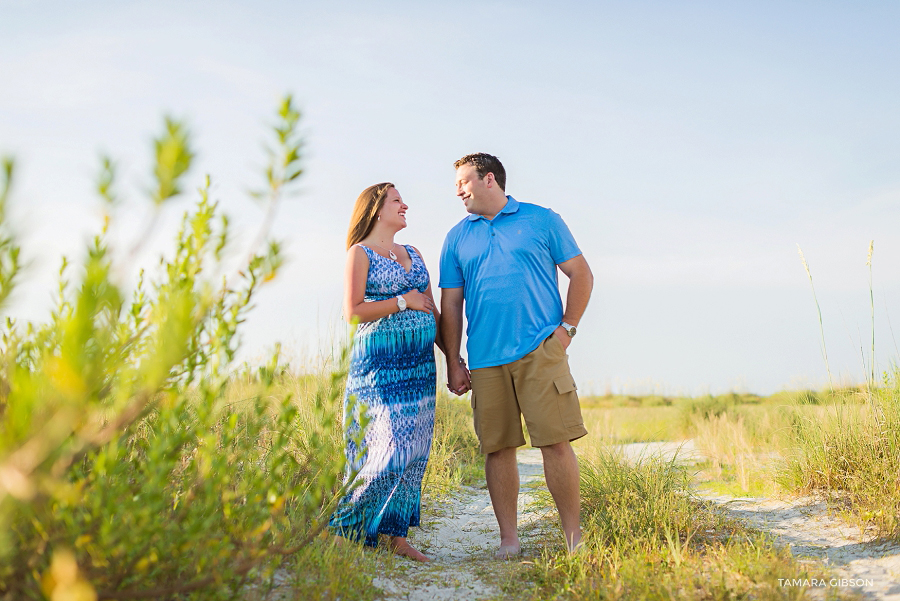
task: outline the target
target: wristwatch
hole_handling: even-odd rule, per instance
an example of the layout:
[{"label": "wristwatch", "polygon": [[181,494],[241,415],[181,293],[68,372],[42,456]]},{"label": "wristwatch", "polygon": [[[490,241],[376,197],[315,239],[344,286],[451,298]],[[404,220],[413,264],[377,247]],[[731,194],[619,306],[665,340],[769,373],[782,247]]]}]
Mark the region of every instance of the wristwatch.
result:
[{"label": "wristwatch", "polygon": [[407,303],[403,296],[398,295],[396,298],[398,307],[401,312],[407,309]]},{"label": "wristwatch", "polygon": [[576,334],[576,327],[565,322],[561,322],[559,325],[565,329],[567,333],[570,338],[575,336]]}]

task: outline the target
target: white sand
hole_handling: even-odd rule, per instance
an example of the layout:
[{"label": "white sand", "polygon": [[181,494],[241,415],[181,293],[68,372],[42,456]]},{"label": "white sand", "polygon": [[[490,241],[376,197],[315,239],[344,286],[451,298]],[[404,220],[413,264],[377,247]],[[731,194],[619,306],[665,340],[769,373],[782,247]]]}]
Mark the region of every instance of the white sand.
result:
[{"label": "white sand", "polygon": [[[823,596],[833,587],[860,592],[864,598],[900,601],[900,543],[893,541],[879,541],[830,513],[824,500],[807,497],[794,499],[738,498],[722,495],[699,494],[700,497],[714,502],[731,516],[758,530],[772,534],[778,544],[787,545],[794,556],[812,562],[819,562],[832,568],[838,581],[834,582],[830,579],[821,586],[813,588]],[[690,440],[683,443],[640,443],[620,446],[623,453],[630,458],[654,454],[670,460],[677,453],[679,459],[688,462],[702,458],[702,454]],[[862,586],[842,586],[841,579],[853,581]],[[800,576],[795,574],[784,574],[785,579],[792,580]]]},{"label": "white sand", "polygon": [[[842,586],[843,582],[830,580],[813,589],[813,597],[823,598],[834,588],[861,593],[863,598],[900,601],[900,543],[875,540],[855,527],[830,514],[824,501],[808,498],[790,500],[698,495],[719,505],[723,511],[756,529],[772,534],[777,542],[787,546],[800,561],[819,562],[833,569],[837,579],[848,579],[861,586]],[[435,561],[425,565],[411,564],[401,577],[392,578],[386,575],[376,579],[375,584],[390,594],[389,598],[417,601],[436,601],[493,598],[501,592],[480,575],[491,576],[491,567],[501,563],[491,558],[500,540],[487,489],[468,488],[443,508],[443,516],[425,516],[424,528],[411,535],[411,540]],[[543,480],[541,456],[539,450],[526,448],[517,452],[522,484],[519,495],[519,528],[540,517],[526,510],[532,486]],[[691,440],[680,443],[635,443],[618,447],[625,457],[632,460],[652,455],[691,463],[703,458]],[[800,575],[784,574],[786,586]]]},{"label": "white sand", "polygon": [[[445,507],[439,509],[443,515],[423,515],[423,528],[410,530],[410,541],[434,560],[426,564],[410,563],[402,575],[384,575],[375,579],[374,584],[389,594],[388,598],[421,601],[473,600],[497,597],[501,592],[491,583],[486,581],[480,575],[487,574],[504,562],[492,558],[499,545],[499,532],[487,488],[465,488],[454,501],[448,501]],[[520,483],[518,506],[520,534],[523,527],[540,517],[527,509],[534,486],[543,480],[542,454],[536,449],[523,449],[518,452]]]},{"label": "white sand", "polygon": [[[847,579],[860,586],[841,586],[841,582],[831,580],[815,588],[824,594],[831,587],[860,592],[865,598],[900,601],[900,543],[879,541],[830,513],[824,501],[808,497],[790,500],[772,499],[739,499],[723,496],[703,496],[717,504],[732,516],[754,528],[774,535],[778,543],[788,546],[794,556],[813,562],[820,562],[834,569],[836,579]],[[785,574],[785,579],[798,578],[796,574]]]},{"label": "white sand", "polygon": [[[852,580],[855,586],[842,586],[840,581],[828,581],[812,590],[812,597],[823,599],[836,588],[860,593],[863,598],[900,601],[900,542],[876,541],[868,534],[830,514],[824,501],[806,497],[795,499],[738,498],[721,495],[697,494],[702,498],[715,502],[724,512],[756,529],[773,535],[777,543],[787,546],[801,561],[826,565],[834,571],[837,579]],[[385,591],[387,598],[410,601],[444,601],[490,599],[502,595],[496,584],[507,562],[492,558],[499,543],[499,533],[487,489],[467,487],[438,508],[438,514],[432,511],[423,515],[423,527],[410,531],[410,541],[434,560],[426,564],[398,559],[390,573],[375,578],[373,584]],[[522,485],[519,492],[519,515],[520,537],[525,526],[542,517],[528,507],[536,489],[544,489],[541,453],[538,449],[524,448],[517,453]],[[702,454],[690,440],[682,443],[638,443],[620,446],[619,450],[630,460],[655,455],[670,459],[677,454],[679,461],[690,464],[702,458]],[[784,574],[786,587],[799,574]],[[531,546],[523,537],[524,561]]]}]

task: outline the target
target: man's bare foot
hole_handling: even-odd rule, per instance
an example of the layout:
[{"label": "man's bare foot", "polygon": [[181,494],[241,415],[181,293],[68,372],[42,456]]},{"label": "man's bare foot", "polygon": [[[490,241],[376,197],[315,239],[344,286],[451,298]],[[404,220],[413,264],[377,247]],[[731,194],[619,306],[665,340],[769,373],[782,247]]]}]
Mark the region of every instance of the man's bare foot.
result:
[{"label": "man's bare foot", "polygon": [[495,554],[495,559],[499,559],[504,560],[516,557],[521,553],[520,543],[516,542],[511,544],[501,544],[498,550]]},{"label": "man's bare foot", "polygon": [[570,553],[576,553],[583,548],[583,542],[581,538],[581,533],[579,531],[566,536],[567,548]]},{"label": "man's bare foot", "polygon": [[416,561],[423,562],[428,562],[432,560],[409,544],[405,537],[391,537],[390,542],[390,547],[393,552],[398,555],[407,557]]}]

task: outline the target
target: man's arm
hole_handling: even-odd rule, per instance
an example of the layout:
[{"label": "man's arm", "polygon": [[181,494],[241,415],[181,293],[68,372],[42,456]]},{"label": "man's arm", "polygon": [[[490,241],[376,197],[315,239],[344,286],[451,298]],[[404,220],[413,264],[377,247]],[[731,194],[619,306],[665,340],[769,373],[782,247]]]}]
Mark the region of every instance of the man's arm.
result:
[{"label": "man's arm", "polygon": [[441,320],[440,327],[444,345],[444,351],[447,363],[448,389],[458,395],[463,394],[471,388],[469,377],[467,371],[460,361],[460,354],[463,320],[464,288],[441,288]]},{"label": "man's arm", "polygon": [[[559,269],[569,278],[565,309],[562,321],[573,326],[577,326],[589,302],[593,286],[593,274],[583,255],[579,255],[558,265]],[[553,332],[563,344],[564,348],[568,347],[572,340],[561,326]]]}]

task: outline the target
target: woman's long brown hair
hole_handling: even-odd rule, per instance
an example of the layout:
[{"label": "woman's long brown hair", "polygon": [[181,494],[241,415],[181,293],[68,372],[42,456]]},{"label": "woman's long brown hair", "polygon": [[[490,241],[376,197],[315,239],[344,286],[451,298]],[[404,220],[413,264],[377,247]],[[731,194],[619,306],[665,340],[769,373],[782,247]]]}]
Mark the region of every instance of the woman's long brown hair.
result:
[{"label": "woman's long brown hair", "polygon": [[347,238],[347,249],[361,241],[370,233],[377,219],[378,214],[382,207],[388,191],[395,186],[391,183],[383,182],[366,188],[357,198],[354,206]]}]

